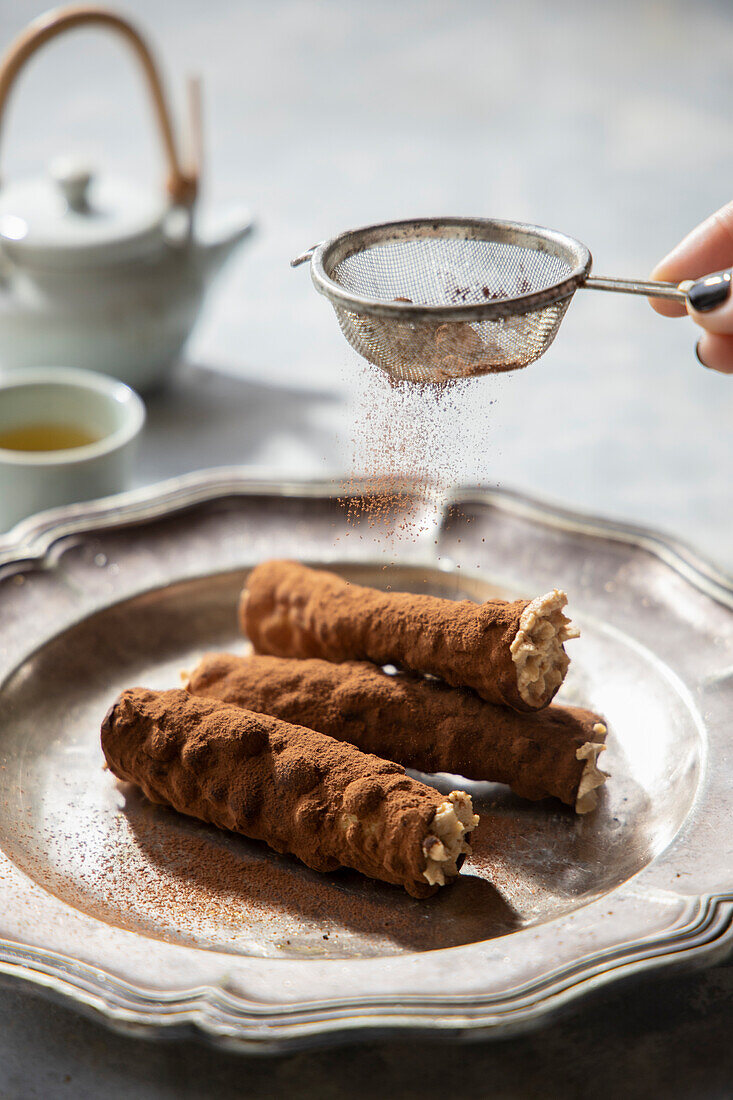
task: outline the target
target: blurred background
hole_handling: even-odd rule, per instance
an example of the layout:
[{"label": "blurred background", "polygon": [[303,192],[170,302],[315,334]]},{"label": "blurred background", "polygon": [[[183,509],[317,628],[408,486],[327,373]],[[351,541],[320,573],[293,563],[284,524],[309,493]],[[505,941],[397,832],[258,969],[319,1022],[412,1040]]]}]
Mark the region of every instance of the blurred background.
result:
[{"label": "blurred background", "polygon": [[[346,468],[360,406],[357,357],[343,341],[329,305],[313,291],[307,269],[290,270],[289,260],[314,242],[360,224],[420,214],[473,214],[533,221],[574,235],[591,247],[596,275],[643,276],[690,228],[731,197],[733,174],[733,20],[727,0],[589,3],[471,0],[129,0],[122,10],[137,20],[158,53],[181,115],[185,74],[200,73],[204,83],[206,153],[201,219],[232,201],[249,205],[258,223],[257,237],[238,252],[213,289],[172,388],[152,399],[137,477],[141,484],[201,467],[242,462],[280,475],[334,476]],[[470,480],[516,489],[600,514],[661,528],[693,544],[724,567],[733,568],[730,486],[733,463],[733,381],[702,368],[695,360],[693,323],[657,317],[642,298],[580,292],[547,356],[520,373],[482,380],[472,388],[473,454],[458,462]],[[38,173],[58,153],[76,152],[96,165],[149,183],[163,178],[159,150],[136,67],[113,35],[83,29],[52,43],[33,59],[19,81],[2,144],[5,179]],[[31,0],[0,4],[0,39],[6,44],[41,8]]]}]

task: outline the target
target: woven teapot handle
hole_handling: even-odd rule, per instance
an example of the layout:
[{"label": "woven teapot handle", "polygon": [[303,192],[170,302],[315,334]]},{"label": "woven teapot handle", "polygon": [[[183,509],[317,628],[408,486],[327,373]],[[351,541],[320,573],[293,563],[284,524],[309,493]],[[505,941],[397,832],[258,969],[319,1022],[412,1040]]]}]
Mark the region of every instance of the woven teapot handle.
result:
[{"label": "woven teapot handle", "polygon": [[167,167],[167,191],[174,203],[191,206],[196,198],[199,175],[200,145],[200,111],[198,107],[198,84],[190,85],[191,102],[192,164],[185,173],[182,169],[172,128],[169,108],[157,67],[149,48],[136,29],[122,17],[111,10],[93,5],[70,5],[51,10],[34,20],[13,42],[0,62],[0,127],[1,131],[10,92],[21,69],[31,56],[48,41],[66,31],[83,25],[95,25],[108,28],[120,34],[132,48],[142,67],[147,83],[163,146]]}]

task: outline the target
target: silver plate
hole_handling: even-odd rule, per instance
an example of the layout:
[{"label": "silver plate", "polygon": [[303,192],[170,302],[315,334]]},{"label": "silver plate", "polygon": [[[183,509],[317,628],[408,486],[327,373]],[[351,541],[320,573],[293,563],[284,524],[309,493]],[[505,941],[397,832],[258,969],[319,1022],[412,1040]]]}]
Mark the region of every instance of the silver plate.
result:
[{"label": "silver plate", "polygon": [[[0,542],[0,970],[42,985],[126,1029],[197,1028],[218,1041],[260,1050],[327,1042],[349,1034],[412,1030],[498,1034],[525,1026],[593,988],[652,967],[712,960],[730,950],[733,907],[733,776],[729,748],[733,687],[733,585],[689,552],[651,534],[555,511],[503,492],[460,491],[429,538],[395,544],[386,558],[368,526],[350,528],[328,485],[257,484],[234,470],[191,476],[99,504],[72,506],[27,522]],[[323,877],[264,847],[151,806],[103,770],[98,738],[99,721],[117,691],[125,685],[176,686],[181,672],[209,648],[238,648],[234,602],[248,566],[272,555],[330,564],[360,582],[481,599],[489,592],[534,594],[556,585],[566,589],[583,638],[574,644],[565,699],[598,708],[609,720],[608,770],[612,773],[598,812],[580,819],[555,804],[526,804],[494,784],[468,784],[483,817],[472,856],[456,885],[423,902],[346,871]]]}]

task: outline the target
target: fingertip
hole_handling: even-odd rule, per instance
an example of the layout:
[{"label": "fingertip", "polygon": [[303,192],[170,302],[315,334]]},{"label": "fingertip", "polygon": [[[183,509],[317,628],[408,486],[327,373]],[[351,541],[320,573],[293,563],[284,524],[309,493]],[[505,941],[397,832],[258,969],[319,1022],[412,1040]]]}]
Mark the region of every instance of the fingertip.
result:
[{"label": "fingertip", "polygon": [[695,355],[701,365],[710,370],[729,375],[733,373],[733,337],[729,337],[706,333],[697,342],[695,348]]},{"label": "fingertip", "polygon": [[[683,276],[680,272],[680,265],[675,259],[674,251],[657,264],[649,276],[650,281],[678,284]],[[673,318],[678,318],[686,315],[686,309],[684,304],[668,299],[655,299],[650,296],[649,301],[653,309],[662,316]]]},{"label": "fingertip", "polygon": [[[686,316],[686,309],[684,304],[668,299],[656,299],[650,296],[648,300],[651,306],[656,312],[662,316],[670,318],[677,318]],[[667,282],[675,282],[679,280],[668,277],[665,273],[663,267],[664,261],[651,272],[650,281]]]},{"label": "fingertip", "polygon": [[670,253],[654,267],[649,277],[653,281],[671,281],[670,266],[672,262],[673,253]]},{"label": "fingertip", "polygon": [[653,309],[662,316],[670,318],[678,318],[686,316],[687,312],[684,305],[668,299],[657,299],[649,298],[648,300]]}]

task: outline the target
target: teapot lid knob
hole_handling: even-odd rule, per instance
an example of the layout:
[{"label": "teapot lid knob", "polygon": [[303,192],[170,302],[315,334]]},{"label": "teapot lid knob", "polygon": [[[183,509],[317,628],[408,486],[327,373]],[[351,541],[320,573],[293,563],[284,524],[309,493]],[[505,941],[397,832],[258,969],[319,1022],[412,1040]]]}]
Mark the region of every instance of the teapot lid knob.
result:
[{"label": "teapot lid knob", "polygon": [[70,209],[75,212],[80,213],[88,212],[89,208],[87,196],[89,186],[92,179],[92,171],[86,163],[75,158],[63,157],[53,161],[50,167],[50,173],[54,181],[63,195]]}]

